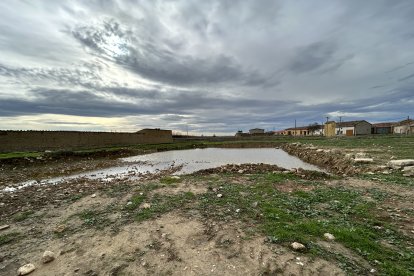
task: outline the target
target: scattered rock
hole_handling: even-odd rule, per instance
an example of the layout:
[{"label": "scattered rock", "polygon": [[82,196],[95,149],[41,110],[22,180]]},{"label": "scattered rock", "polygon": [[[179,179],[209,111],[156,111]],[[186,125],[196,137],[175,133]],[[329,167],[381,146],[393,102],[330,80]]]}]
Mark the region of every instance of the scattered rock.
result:
[{"label": "scattered rock", "polygon": [[375,173],[373,172],[368,172],[365,174],[371,175],[375,175]]},{"label": "scattered rock", "polygon": [[170,179],[178,179],[176,180],[180,179],[180,177],[175,175],[170,177],[172,178]]},{"label": "scattered rock", "polygon": [[0,231],[10,228],[10,225],[3,225],[1,226],[0,227]]},{"label": "scattered rock", "polygon": [[237,173],[243,174],[244,172],[245,171],[241,169],[237,171],[239,172]]},{"label": "scattered rock", "polygon": [[257,202],[253,202],[251,206],[255,208],[258,206],[258,202],[256,201]]},{"label": "scattered rock", "polygon": [[354,162],[359,163],[370,163],[374,162],[373,158],[356,158],[355,157]]},{"label": "scattered rock", "polygon": [[335,239],[334,235],[333,235],[329,233],[325,233],[324,236],[325,239],[329,241],[331,241],[335,240]]},{"label": "scattered rock", "polygon": [[217,194],[218,199],[219,198],[222,198],[224,196],[221,194]]},{"label": "scattered rock", "polygon": [[240,212],[240,209],[237,209],[235,210],[237,214],[238,213]]},{"label": "scattered rock", "polygon": [[35,265],[30,263],[25,265],[24,265],[19,268],[17,272],[18,272],[18,275],[27,275],[34,271],[37,268],[34,266]]},{"label": "scattered rock", "polygon": [[298,251],[306,249],[305,245],[302,244],[297,242],[293,242],[291,245],[292,249],[293,249],[297,251]]},{"label": "scattered rock", "polygon": [[62,224],[63,225],[57,225],[59,226],[55,227],[54,232],[57,233],[61,233],[65,231],[66,230],[66,226]]},{"label": "scattered rock", "polygon": [[370,272],[371,273],[376,273],[376,270],[375,269],[371,269]]},{"label": "scattered rock", "polygon": [[151,205],[148,203],[143,203],[141,206],[142,209],[147,209],[151,208]]},{"label": "scattered rock", "polygon": [[96,196],[96,194],[92,194],[91,197],[91,198],[95,198]]},{"label": "scattered rock", "polygon": [[42,258],[42,262],[45,263],[47,263],[52,262],[55,258],[55,254],[51,251],[45,251],[43,254]]},{"label": "scattered rock", "polygon": [[414,159],[402,159],[398,160],[392,160],[387,164],[392,168],[394,168],[399,169],[403,167],[410,166],[414,165]]},{"label": "scattered rock", "polygon": [[128,201],[126,205],[128,206],[134,204],[130,201]]}]

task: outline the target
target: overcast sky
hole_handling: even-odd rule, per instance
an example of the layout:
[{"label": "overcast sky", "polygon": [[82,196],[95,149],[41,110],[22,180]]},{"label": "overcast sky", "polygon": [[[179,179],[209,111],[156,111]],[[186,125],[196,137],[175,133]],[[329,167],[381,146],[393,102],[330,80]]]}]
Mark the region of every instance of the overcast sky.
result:
[{"label": "overcast sky", "polygon": [[327,115],[333,120],[365,119],[374,122],[401,120],[414,113],[414,1],[383,0],[362,0],[233,1],[151,1],[33,1],[1,0],[0,5],[0,129],[39,129],[133,131],[148,127],[158,127],[199,134],[229,134],[255,127],[271,130],[292,127],[296,118],[298,126],[326,120]]}]

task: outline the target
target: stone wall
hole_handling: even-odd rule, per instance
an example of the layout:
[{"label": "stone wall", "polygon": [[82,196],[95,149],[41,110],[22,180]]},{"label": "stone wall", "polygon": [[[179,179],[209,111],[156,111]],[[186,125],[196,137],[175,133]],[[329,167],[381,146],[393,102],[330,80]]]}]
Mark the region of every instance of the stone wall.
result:
[{"label": "stone wall", "polygon": [[66,131],[0,131],[0,152],[33,151],[58,150],[71,150],[78,149],[95,148],[113,146],[123,146],[141,144],[173,143],[171,130],[149,130],[135,133],[90,132]]}]

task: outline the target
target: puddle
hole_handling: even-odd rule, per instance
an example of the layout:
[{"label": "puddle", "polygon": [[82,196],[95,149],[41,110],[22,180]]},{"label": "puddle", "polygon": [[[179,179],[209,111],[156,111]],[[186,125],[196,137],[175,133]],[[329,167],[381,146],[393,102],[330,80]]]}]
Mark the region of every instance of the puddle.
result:
[{"label": "puddle", "polygon": [[154,174],[177,167],[182,166],[182,168],[173,174],[177,175],[192,173],[201,170],[217,167],[230,164],[261,163],[275,165],[287,169],[300,168],[308,170],[322,171],[318,167],[304,162],[298,158],[290,155],[281,149],[269,148],[228,149],[217,148],[209,148],[205,149],[199,149],[168,151],[119,159],[125,163],[125,165],[87,172],[82,173],[70,176],[53,178],[40,181],[29,181],[22,183],[17,187],[8,187],[2,190],[5,192],[10,192],[30,186],[35,185],[56,184],[80,178],[89,179],[98,179],[104,181],[111,181],[123,179],[139,179],[142,175],[149,174]]}]

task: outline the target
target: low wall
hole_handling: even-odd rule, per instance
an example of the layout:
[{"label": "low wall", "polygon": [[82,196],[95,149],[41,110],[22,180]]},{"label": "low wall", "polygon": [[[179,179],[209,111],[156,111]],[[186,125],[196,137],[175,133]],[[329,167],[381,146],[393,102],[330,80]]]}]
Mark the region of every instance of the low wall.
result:
[{"label": "low wall", "polygon": [[169,143],[173,142],[171,130],[160,130],[158,131],[146,131],[134,133],[90,132],[66,131],[0,131],[0,152],[34,151],[55,150],[69,150],[87,148],[95,148],[111,146],[123,146],[141,144],[148,144]]}]

